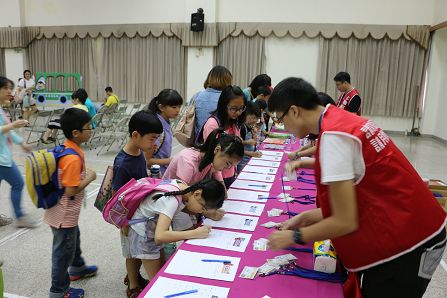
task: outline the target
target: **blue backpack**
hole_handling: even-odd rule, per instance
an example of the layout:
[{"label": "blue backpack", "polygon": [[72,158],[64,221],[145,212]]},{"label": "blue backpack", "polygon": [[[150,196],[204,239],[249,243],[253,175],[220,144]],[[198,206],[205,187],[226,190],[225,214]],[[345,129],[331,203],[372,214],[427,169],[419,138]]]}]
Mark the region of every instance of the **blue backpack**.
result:
[{"label": "blue backpack", "polygon": [[52,149],[45,149],[33,152],[26,158],[26,186],[32,201],[37,208],[49,209],[55,205],[63,195],[65,190],[59,183],[58,176],[58,163],[61,158],[68,155],[79,155],[76,151],[70,148],[66,148],[62,144]]}]

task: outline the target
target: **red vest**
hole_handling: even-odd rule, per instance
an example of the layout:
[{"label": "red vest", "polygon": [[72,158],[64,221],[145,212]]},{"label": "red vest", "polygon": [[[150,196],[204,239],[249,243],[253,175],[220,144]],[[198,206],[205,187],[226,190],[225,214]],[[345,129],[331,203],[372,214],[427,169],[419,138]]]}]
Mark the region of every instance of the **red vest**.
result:
[{"label": "red vest", "polygon": [[[370,120],[355,115],[332,106],[329,106],[324,114],[321,125],[319,139],[324,138],[324,133],[333,131],[351,137],[361,145],[365,168],[365,174],[357,183],[355,187],[359,226],[358,230],[347,235],[332,239],[335,248],[344,265],[351,271],[359,271],[385,262],[398,257],[414,249],[438,234],[443,229],[445,224],[446,214],[411,164],[388,136]],[[321,209],[324,218],[331,216],[331,209],[328,186],[320,184],[321,178],[321,171],[319,157],[320,143],[317,147],[315,170],[318,196],[318,205]]]},{"label": "red vest", "polygon": [[[340,95],[336,106],[344,110],[347,110],[348,107],[350,102],[354,96],[358,95],[359,96],[357,89],[353,88],[352,90],[346,93],[345,92]],[[360,116],[361,114],[361,107],[360,105],[358,112],[357,110],[356,114]]]}]

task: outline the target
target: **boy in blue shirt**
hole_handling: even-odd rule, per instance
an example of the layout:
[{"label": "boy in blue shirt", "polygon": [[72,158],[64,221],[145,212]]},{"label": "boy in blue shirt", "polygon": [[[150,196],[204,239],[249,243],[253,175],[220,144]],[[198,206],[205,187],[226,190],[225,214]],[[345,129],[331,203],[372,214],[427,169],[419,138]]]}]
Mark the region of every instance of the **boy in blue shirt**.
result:
[{"label": "boy in blue shirt", "polygon": [[[143,152],[153,148],[158,137],[164,131],[161,123],[156,115],[147,111],[139,111],[132,116],[129,122],[129,131],[130,137],[127,143],[115,158],[113,168],[113,177],[112,184],[113,192],[117,191],[124,185],[133,178],[137,180],[148,176],[146,168],[146,160]],[[147,285],[148,281],[141,277],[139,271],[142,263],[141,260],[131,258],[126,231],[121,231],[121,240],[123,255],[126,259],[127,276],[124,282],[128,287],[127,292],[128,297],[137,297],[143,288]]]}]

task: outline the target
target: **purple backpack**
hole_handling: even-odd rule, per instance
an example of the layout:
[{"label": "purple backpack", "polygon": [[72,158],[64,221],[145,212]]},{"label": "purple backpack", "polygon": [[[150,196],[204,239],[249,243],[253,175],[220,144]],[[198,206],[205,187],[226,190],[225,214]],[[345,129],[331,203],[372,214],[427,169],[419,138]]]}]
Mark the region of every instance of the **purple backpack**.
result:
[{"label": "purple backpack", "polygon": [[[172,180],[163,180],[147,177],[138,180],[132,179],[119,189],[110,200],[106,203],[102,212],[104,220],[113,225],[119,228],[125,227],[133,223],[129,223],[140,204],[148,195],[154,191],[168,192],[177,191],[180,189],[172,184]],[[145,221],[145,219],[137,219],[134,223]],[[176,196],[179,203],[182,199],[181,196]]]}]

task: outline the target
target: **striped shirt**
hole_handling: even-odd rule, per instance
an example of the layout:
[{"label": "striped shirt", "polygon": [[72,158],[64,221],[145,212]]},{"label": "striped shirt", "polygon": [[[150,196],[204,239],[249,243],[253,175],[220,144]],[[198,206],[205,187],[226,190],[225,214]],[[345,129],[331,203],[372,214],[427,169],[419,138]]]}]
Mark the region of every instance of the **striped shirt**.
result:
[{"label": "striped shirt", "polygon": [[[44,219],[47,224],[55,228],[70,228],[78,225],[79,216],[83,198],[84,198],[84,189],[73,197],[68,197],[64,195],[55,206],[45,211]],[[68,155],[61,158],[58,164],[58,173],[59,185],[66,187],[76,187],[80,185],[80,181],[85,178],[84,154],[80,146],[70,140],[66,140],[64,143],[65,147],[74,149],[79,155]]]}]

